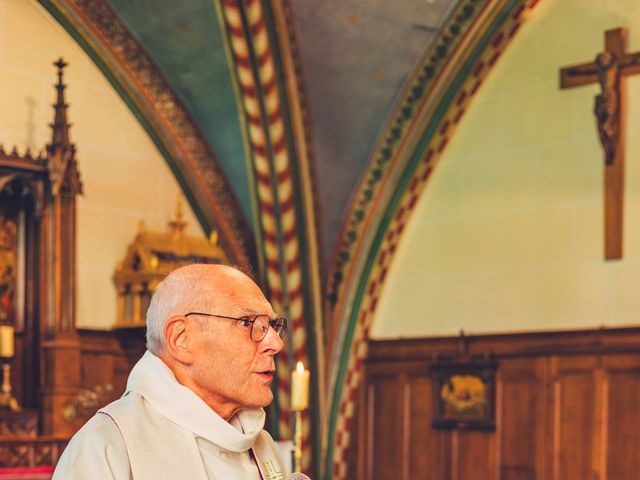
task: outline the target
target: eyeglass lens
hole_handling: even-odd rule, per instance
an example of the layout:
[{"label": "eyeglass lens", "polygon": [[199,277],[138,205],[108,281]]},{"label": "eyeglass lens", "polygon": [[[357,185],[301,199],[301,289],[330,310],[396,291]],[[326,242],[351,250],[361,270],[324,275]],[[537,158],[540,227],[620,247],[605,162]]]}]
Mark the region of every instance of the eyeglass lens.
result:
[{"label": "eyeglass lens", "polygon": [[[251,337],[254,341],[258,342],[264,339],[268,331],[270,324],[270,318],[266,315],[259,315],[256,316],[252,325],[251,333]],[[279,323],[272,325],[277,334],[282,338],[284,336],[285,326],[281,322],[277,322]]]}]

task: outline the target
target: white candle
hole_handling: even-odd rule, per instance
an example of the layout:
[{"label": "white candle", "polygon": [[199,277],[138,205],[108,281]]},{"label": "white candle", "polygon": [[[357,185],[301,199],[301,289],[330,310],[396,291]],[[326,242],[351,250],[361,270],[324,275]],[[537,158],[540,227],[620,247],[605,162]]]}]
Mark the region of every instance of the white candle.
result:
[{"label": "white candle", "polygon": [[299,361],[298,360],[296,368],[292,373],[291,380],[291,408],[295,411],[302,411],[309,407],[309,386],[310,372],[304,368],[303,362]]},{"label": "white candle", "polygon": [[14,327],[10,325],[0,325],[0,357],[7,358],[11,358],[14,354]]}]

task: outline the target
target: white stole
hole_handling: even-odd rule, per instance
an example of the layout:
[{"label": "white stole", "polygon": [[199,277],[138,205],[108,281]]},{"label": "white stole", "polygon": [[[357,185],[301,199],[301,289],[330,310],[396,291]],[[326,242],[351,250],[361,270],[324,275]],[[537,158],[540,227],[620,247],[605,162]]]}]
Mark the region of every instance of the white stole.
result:
[{"label": "white stole", "polygon": [[[133,480],[173,480],[177,478],[206,480],[208,476],[194,433],[172,421],[158,412],[137,391],[129,391],[119,400],[101,409],[98,413],[107,415],[114,421],[123,437],[126,447],[132,474]],[[252,451],[263,480],[285,480],[284,470],[274,443],[269,441],[267,433],[261,432],[254,441]]]}]

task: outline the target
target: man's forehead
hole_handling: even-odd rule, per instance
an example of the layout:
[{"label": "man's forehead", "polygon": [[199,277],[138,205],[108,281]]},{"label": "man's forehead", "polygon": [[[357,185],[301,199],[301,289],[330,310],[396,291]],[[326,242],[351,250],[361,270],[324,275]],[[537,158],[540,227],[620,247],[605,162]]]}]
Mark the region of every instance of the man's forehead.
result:
[{"label": "man's forehead", "polygon": [[169,276],[172,277],[196,279],[202,279],[231,278],[251,280],[246,274],[234,267],[222,264],[190,264],[179,268],[173,271]]},{"label": "man's forehead", "polygon": [[185,267],[183,272],[179,272],[186,276],[192,285],[197,285],[197,290],[212,292],[223,292],[228,296],[234,291],[244,288],[250,288],[255,285],[251,278],[236,269],[222,265],[195,265],[191,268]]},{"label": "man's forehead", "polygon": [[246,310],[246,313],[263,313],[266,304],[268,303],[259,287],[247,276],[241,272],[229,268],[220,275],[214,274],[204,277],[202,282],[201,287],[197,292],[193,292],[197,297],[195,300],[202,303],[218,305],[223,304],[228,308],[232,308],[235,310]]}]

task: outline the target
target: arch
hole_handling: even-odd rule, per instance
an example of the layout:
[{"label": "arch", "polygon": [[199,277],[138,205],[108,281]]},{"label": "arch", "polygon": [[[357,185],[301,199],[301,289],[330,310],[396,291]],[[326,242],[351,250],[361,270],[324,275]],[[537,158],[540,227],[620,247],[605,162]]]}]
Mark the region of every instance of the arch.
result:
[{"label": "arch", "polygon": [[[325,474],[327,478],[344,479],[346,474],[346,456],[350,438],[349,429],[366,351],[372,317],[398,242],[413,210],[449,140],[482,82],[539,0],[511,0],[487,2],[469,0],[459,5],[441,35],[431,48],[409,82],[361,183],[342,237],[340,261],[333,265],[331,298],[334,332],[329,370],[330,417],[328,423]],[[351,260],[354,251],[359,251],[359,259]]]},{"label": "arch", "polygon": [[0,195],[6,192],[6,193],[10,194],[9,190],[13,188],[21,188],[21,196],[30,200],[30,208],[32,209],[34,217],[38,218],[42,217],[45,202],[44,197],[44,191],[40,185],[18,174],[11,174],[6,176],[0,177]]}]

